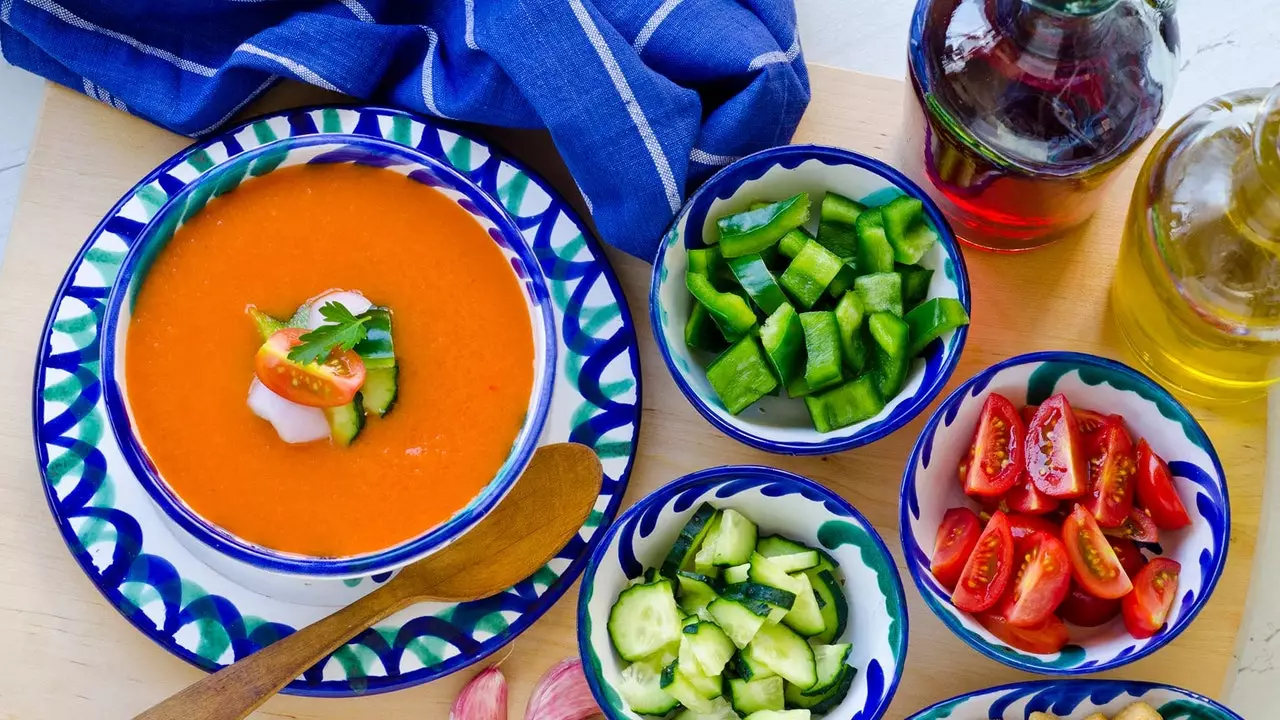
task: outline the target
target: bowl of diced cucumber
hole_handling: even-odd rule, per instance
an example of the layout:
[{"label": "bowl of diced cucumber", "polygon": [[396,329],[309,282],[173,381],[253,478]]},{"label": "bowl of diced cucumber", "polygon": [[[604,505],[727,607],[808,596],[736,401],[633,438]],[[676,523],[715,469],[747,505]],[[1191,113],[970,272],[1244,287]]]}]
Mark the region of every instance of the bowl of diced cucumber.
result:
[{"label": "bowl of diced cucumber", "polygon": [[875,720],[884,714],[898,686],[907,650],[908,619],[902,582],[884,542],[866,519],[838,495],[808,479],[776,469],[757,466],[725,466],[697,472],[671,482],[640,500],[616,521],[592,555],[583,577],[578,608],[578,640],[588,684],[609,720],[638,720],[658,717],[673,720]]},{"label": "bowl of diced cucumber", "polygon": [[966,267],[953,234],[939,210],[920,188],[883,162],[837,148],[796,144],[744,156],[709,179],[680,211],[657,252],[650,298],[652,323],[659,348],[680,390],[709,422],[736,440],[766,451],[789,454],[826,454],[871,443],[909,422],[939,394],[957,365],[967,334],[970,304]]}]

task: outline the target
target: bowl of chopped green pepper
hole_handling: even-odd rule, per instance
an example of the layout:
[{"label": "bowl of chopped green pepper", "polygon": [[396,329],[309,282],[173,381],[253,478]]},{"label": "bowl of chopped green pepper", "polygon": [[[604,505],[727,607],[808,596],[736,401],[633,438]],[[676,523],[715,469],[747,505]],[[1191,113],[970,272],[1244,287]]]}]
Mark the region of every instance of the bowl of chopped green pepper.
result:
[{"label": "bowl of chopped green pepper", "polygon": [[955,369],[967,335],[970,301],[966,267],[953,233],[938,208],[921,189],[892,167],[863,155],[830,146],[795,145],[765,150],[730,164],[707,181],[682,208],[660,246],[655,262],[650,301],[652,324],[660,351],[679,388],[699,412],[723,433],[753,447],[781,454],[825,454],[861,446],[890,434],[920,413],[939,393]]}]

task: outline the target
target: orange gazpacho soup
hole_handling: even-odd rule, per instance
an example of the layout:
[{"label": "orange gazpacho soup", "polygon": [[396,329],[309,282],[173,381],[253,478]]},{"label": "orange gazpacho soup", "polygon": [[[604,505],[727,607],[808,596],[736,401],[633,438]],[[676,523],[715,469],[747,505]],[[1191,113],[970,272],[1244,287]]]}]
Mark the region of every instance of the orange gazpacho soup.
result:
[{"label": "orange gazpacho soup", "polygon": [[[139,438],[164,481],[198,514],[243,539],[282,551],[320,557],[344,556],[381,550],[422,534],[462,509],[492,480],[510,452],[528,410],[534,376],[534,345],[529,312],[518,281],[502,252],[475,219],[443,194],[394,172],[376,168],[337,164],[289,166],[250,181],[212,202],[180,228],[152,264],[136,298],[126,341],[125,369],[128,401]],[[288,444],[246,405],[246,395],[263,338],[245,315],[250,304],[278,318],[288,318],[302,302],[332,288],[356,289],[393,313],[398,397],[384,417],[370,417],[357,438],[345,447],[330,441]]]}]

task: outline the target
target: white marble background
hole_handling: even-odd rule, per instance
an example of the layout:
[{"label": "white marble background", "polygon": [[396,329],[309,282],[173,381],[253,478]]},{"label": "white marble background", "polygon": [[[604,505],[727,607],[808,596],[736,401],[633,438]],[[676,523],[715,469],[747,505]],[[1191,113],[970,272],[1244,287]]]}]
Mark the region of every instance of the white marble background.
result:
[{"label": "white marble background", "polygon": [[[1166,125],[1208,98],[1235,89],[1270,86],[1280,82],[1280,0],[1181,0],[1178,4],[1183,56],[1180,74],[1170,110],[1165,117]],[[809,61],[900,79],[905,75],[905,44],[910,16],[916,0],[796,0],[803,48]],[[1280,477],[1280,452],[1271,451],[1267,475],[1272,480],[1258,546],[1253,589],[1240,639],[1237,674],[1227,680],[1227,698],[1234,709],[1249,720],[1279,716],[1274,706],[1280,695],[1280,658],[1280,572],[1280,526],[1267,520],[1280,514],[1280,492],[1274,479]],[[0,62],[0,259],[7,238],[29,148],[36,125],[43,89],[42,80]],[[1280,417],[1280,393],[1273,393],[1272,417]],[[1279,447],[1280,427],[1271,427],[1270,447]]]}]

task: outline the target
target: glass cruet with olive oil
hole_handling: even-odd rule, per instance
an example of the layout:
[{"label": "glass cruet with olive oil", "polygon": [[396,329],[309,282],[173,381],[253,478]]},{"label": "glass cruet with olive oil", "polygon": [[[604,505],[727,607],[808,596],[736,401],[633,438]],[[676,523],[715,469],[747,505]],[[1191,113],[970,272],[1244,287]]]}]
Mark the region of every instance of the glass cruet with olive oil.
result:
[{"label": "glass cruet with olive oil", "polygon": [[1259,396],[1280,376],[1280,87],[1246,90],[1225,95],[1199,106],[1171,128],[1152,151],[1138,179],[1132,199],[1112,292],[1115,313],[1122,334],[1150,372],[1177,391],[1213,400],[1242,401]]}]

